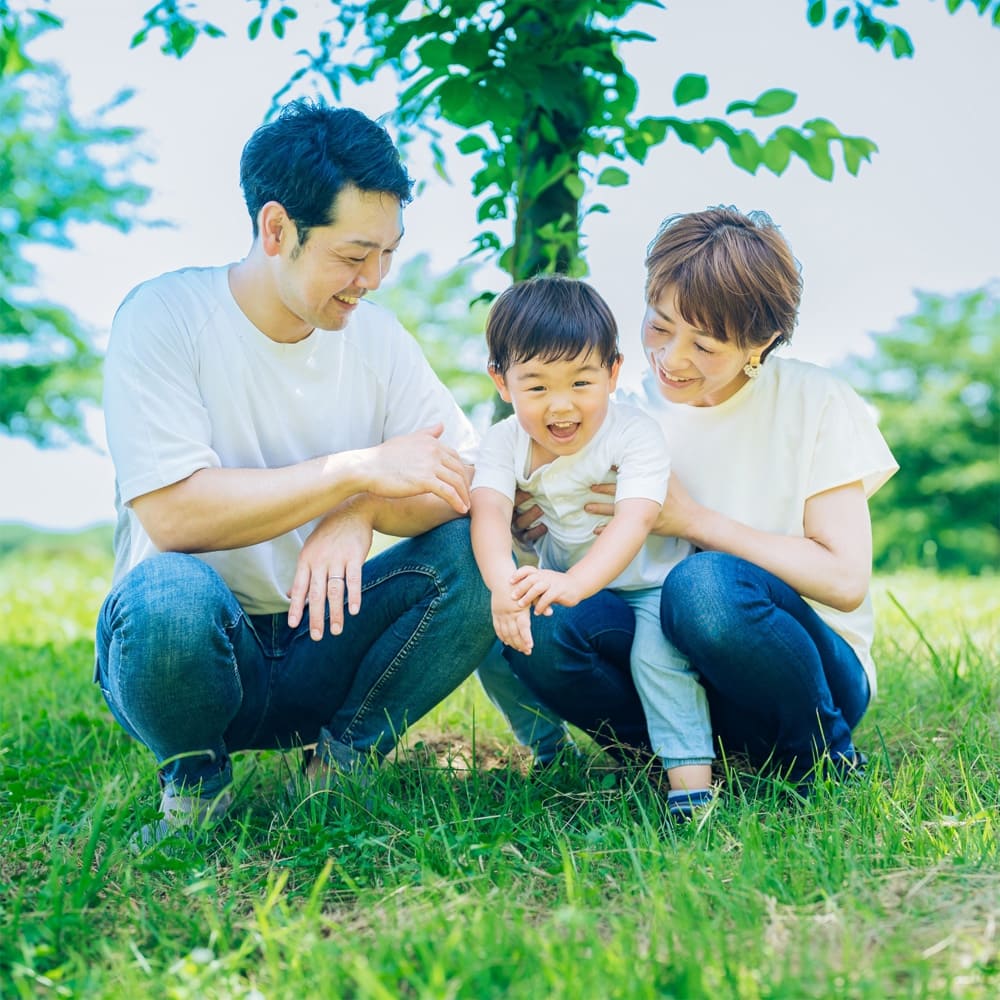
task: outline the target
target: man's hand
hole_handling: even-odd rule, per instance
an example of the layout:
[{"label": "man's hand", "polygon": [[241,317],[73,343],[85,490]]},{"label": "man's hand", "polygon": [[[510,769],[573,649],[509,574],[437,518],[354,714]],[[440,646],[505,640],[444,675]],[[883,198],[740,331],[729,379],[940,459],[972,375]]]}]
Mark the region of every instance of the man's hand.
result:
[{"label": "man's hand", "polygon": [[467,513],[470,506],[468,468],[455,450],[441,443],[439,439],[444,430],[443,423],[432,427],[391,439],[360,453],[366,463],[365,471],[369,479],[368,492],[378,496],[394,499],[407,498],[429,493],[438,496],[460,515]]},{"label": "man's hand", "polygon": [[288,625],[294,628],[301,622],[306,602],[309,608],[310,637],[317,641],[323,637],[324,613],[328,601],[330,610],[330,634],[337,635],[343,631],[345,597],[350,615],[359,613],[361,602],[362,567],[371,547],[373,532],[370,520],[357,504],[348,501],[321,521],[307,540],[299,556],[293,584],[289,594],[291,601],[288,614]]},{"label": "man's hand", "polygon": [[512,592],[514,598],[521,607],[526,608],[533,605],[535,615],[552,615],[551,605],[556,604],[571,607],[579,603],[584,596],[579,585],[569,574],[550,570],[541,570],[533,566],[523,566],[518,569],[512,578]]}]

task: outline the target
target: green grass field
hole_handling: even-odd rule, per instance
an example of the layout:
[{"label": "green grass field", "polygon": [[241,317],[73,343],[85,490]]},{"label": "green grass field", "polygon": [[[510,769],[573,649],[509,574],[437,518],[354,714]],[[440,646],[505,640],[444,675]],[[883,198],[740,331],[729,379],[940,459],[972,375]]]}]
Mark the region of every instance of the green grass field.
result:
[{"label": "green grass field", "polygon": [[809,804],[792,804],[767,783],[733,775],[728,794],[700,824],[674,829],[641,773],[615,775],[600,756],[556,781],[530,776],[495,712],[471,680],[411,731],[397,759],[378,774],[373,795],[287,802],[282,791],[294,762],[276,753],[238,756],[236,806],[221,827],[137,858],[128,851],[128,835],[154,814],[157,798],[152,758],[114,726],[91,679],[93,622],[111,572],[108,532],[26,538],[23,530],[0,530],[0,997],[265,998],[782,998],[995,997],[1000,995],[1000,732],[997,580],[903,575],[878,580],[880,695],[856,735],[873,760],[871,781],[845,790],[822,788]]}]

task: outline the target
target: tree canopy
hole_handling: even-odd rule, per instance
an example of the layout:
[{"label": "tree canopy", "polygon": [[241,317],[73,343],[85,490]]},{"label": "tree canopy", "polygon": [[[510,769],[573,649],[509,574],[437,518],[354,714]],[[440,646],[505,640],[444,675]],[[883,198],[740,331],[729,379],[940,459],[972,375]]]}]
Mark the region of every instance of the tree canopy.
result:
[{"label": "tree canopy", "polygon": [[893,330],[875,337],[872,357],[849,359],[842,370],[852,383],[879,411],[880,423],[901,469],[871,500],[876,567],[890,570],[905,565],[922,565],[937,569],[979,572],[1000,567],[1000,479],[997,474],[1000,415],[997,380],[1000,369],[1000,284],[953,296],[919,293],[917,309]]},{"label": "tree canopy", "polygon": [[[418,132],[429,133],[440,171],[448,160],[435,123],[446,122],[464,132],[456,146],[460,153],[479,158],[472,182],[481,229],[476,238],[476,251],[493,256],[515,280],[546,269],[585,274],[579,235],[582,216],[605,208],[599,201],[586,202],[589,187],[627,185],[629,163],[643,163],[650,149],[672,137],[702,152],[721,142],[735,167],[752,173],[764,169],[780,175],[797,158],[819,177],[832,179],[838,155],[848,173],[856,174],[878,148],[871,139],[846,133],[827,118],[815,117],[800,123],[786,120],[796,105],[796,92],[782,87],[727,103],[725,117],[689,117],[676,113],[637,117],[638,84],[622,60],[624,43],[654,41],[653,37],[623,27],[627,14],[637,6],[663,7],[657,0],[563,0],[545,5],[532,0],[372,0],[340,3],[278,99],[307,81],[339,99],[343,82],[364,83],[387,69],[397,73],[401,88],[393,118],[404,142]],[[852,29],[857,41],[901,58],[913,55],[914,45],[905,29],[880,17],[899,0],[826,4],[826,0],[807,0],[802,8],[810,25]],[[181,58],[202,36],[219,37],[223,29],[197,17],[198,5],[161,0],[147,12],[133,44],[157,37],[164,52]],[[253,39],[268,29],[280,38],[298,13],[294,5],[278,0],[258,0],[258,9],[248,22],[247,33]],[[668,101],[676,112],[708,96],[710,83],[703,74],[685,73],[676,80]],[[995,25],[1000,24],[1000,0],[945,0],[949,14],[968,4]],[[783,121],[764,135],[753,127],[761,119]]]},{"label": "tree canopy", "polygon": [[36,268],[28,254],[38,245],[72,248],[72,227],[96,223],[127,230],[133,222],[135,209],[146,202],[149,191],[129,179],[136,130],[106,125],[100,120],[82,123],[72,112],[63,75],[55,66],[35,62],[30,55],[31,42],[43,32],[60,27],[60,20],[43,10],[14,13],[6,0],[0,0],[0,190],[4,191],[0,219],[0,428],[44,443],[65,431],[82,438],[83,402],[97,398],[100,358],[91,337],[66,305],[43,300],[36,291]]}]

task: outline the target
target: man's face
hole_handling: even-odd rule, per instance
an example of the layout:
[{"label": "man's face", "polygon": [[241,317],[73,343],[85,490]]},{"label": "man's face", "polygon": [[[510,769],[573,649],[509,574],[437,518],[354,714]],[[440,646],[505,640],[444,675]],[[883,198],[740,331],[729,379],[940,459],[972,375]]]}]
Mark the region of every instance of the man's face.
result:
[{"label": "man's face", "polygon": [[283,306],[308,328],[339,330],[345,327],[362,297],[379,286],[390,267],[392,256],[401,241],[403,233],[401,204],[395,197],[386,193],[362,191],[352,186],[342,190],[335,201],[333,225],[312,227],[304,245],[300,243],[293,224],[289,223],[290,237],[280,249],[276,271],[277,291]]},{"label": "man's face", "polygon": [[591,352],[573,358],[555,361],[530,360],[511,365],[504,376],[491,374],[503,399],[512,404],[518,421],[535,443],[533,466],[551,461],[557,456],[575,454],[593,439],[607,414],[610,394],[616,386],[620,360],[608,368]]}]

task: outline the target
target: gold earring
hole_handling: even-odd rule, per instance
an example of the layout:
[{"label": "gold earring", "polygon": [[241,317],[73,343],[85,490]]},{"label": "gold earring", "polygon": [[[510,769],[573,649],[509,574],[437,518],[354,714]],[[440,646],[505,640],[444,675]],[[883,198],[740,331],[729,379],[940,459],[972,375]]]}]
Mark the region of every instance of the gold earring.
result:
[{"label": "gold earring", "polygon": [[752,354],[748,362],[744,365],[743,370],[748,378],[753,379],[759,375],[761,368],[761,354]]}]

